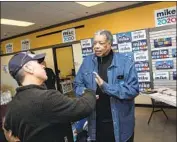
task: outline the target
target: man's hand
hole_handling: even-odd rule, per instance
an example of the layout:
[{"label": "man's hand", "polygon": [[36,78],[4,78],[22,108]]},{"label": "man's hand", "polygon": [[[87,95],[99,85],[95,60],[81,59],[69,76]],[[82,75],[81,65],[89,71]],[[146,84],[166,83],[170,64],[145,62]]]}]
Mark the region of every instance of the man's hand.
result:
[{"label": "man's hand", "polygon": [[92,72],[95,74],[95,80],[99,86],[102,86],[104,82],[104,81],[96,72]]},{"label": "man's hand", "polygon": [[8,142],[20,142],[20,139],[19,138],[12,135],[12,131],[11,130],[7,131],[4,127],[4,123],[5,119],[3,119],[3,124],[2,122],[3,126],[3,128],[2,126],[4,133],[5,137]]}]

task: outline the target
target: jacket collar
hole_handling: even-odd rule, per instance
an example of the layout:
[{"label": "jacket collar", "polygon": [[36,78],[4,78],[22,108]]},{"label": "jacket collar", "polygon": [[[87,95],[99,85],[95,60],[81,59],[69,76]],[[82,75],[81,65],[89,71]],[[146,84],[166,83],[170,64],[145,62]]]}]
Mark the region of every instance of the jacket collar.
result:
[{"label": "jacket collar", "polygon": [[47,89],[45,85],[38,85],[30,84],[32,85],[21,86],[16,89],[16,92],[19,92],[30,89],[35,88],[43,90],[46,90]]},{"label": "jacket collar", "polygon": [[[116,54],[113,50],[113,59],[111,65],[110,64],[109,68],[115,67],[118,67],[116,55]],[[97,58],[98,57],[94,54],[93,53],[92,59],[95,64],[97,64],[98,63]]]}]

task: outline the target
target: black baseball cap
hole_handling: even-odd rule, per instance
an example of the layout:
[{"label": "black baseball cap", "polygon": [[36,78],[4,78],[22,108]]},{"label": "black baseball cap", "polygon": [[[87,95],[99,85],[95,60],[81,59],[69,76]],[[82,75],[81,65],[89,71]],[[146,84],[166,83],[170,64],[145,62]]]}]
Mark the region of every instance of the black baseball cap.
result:
[{"label": "black baseball cap", "polygon": [[39,63],[43,62],[45,58],[46,53],[45,55],[45,53],[39,54],[32,54],[32,53],[28,51],[26,52],[21,52],[14,55],[10,60],[8,65],[9,71],[9,72],[11,75],[11,76],[15,78],[15,77],[18,72],[23,66],[24,65],[28,62],[34,60],[38,60]]}]

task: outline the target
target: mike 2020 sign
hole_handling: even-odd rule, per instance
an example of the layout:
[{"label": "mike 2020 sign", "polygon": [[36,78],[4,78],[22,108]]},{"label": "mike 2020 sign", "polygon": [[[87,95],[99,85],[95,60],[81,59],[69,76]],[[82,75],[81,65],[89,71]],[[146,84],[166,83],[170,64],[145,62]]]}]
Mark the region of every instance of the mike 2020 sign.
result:
[{"label": "mike 2020 sign", "polygon": [[71,29],[63,30],[62,33],[62,37],[63,43],[70,42],[72,42],[76,40],[76,38],[75,29],[73,28]]}]

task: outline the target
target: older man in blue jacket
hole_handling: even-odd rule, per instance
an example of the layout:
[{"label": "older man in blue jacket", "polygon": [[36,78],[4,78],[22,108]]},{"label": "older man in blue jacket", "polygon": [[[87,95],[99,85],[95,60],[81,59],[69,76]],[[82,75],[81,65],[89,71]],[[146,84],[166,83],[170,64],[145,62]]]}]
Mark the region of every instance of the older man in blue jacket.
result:
[{"label": "older man in blue jacket", "polygon": [[77,96],[81,96],[84,91],[87,88],[93,89],[97,95],[97,102],[95,111],[88,119],[88,132],[90,141],[103,142],[133,142],[135,121],[134,110],[134,99],[139,93],[139,87],[137,74],[132,56],[129,54],[124,54],[116,53],[112,51],[111,47],[113,40],[112,34],[106,30],[102,30],[95,33],[94,40],[94,44],[93,48],[94,50],[94,54],[86,57],[83,62],[76,76],[74,83],[74,89]]}]

